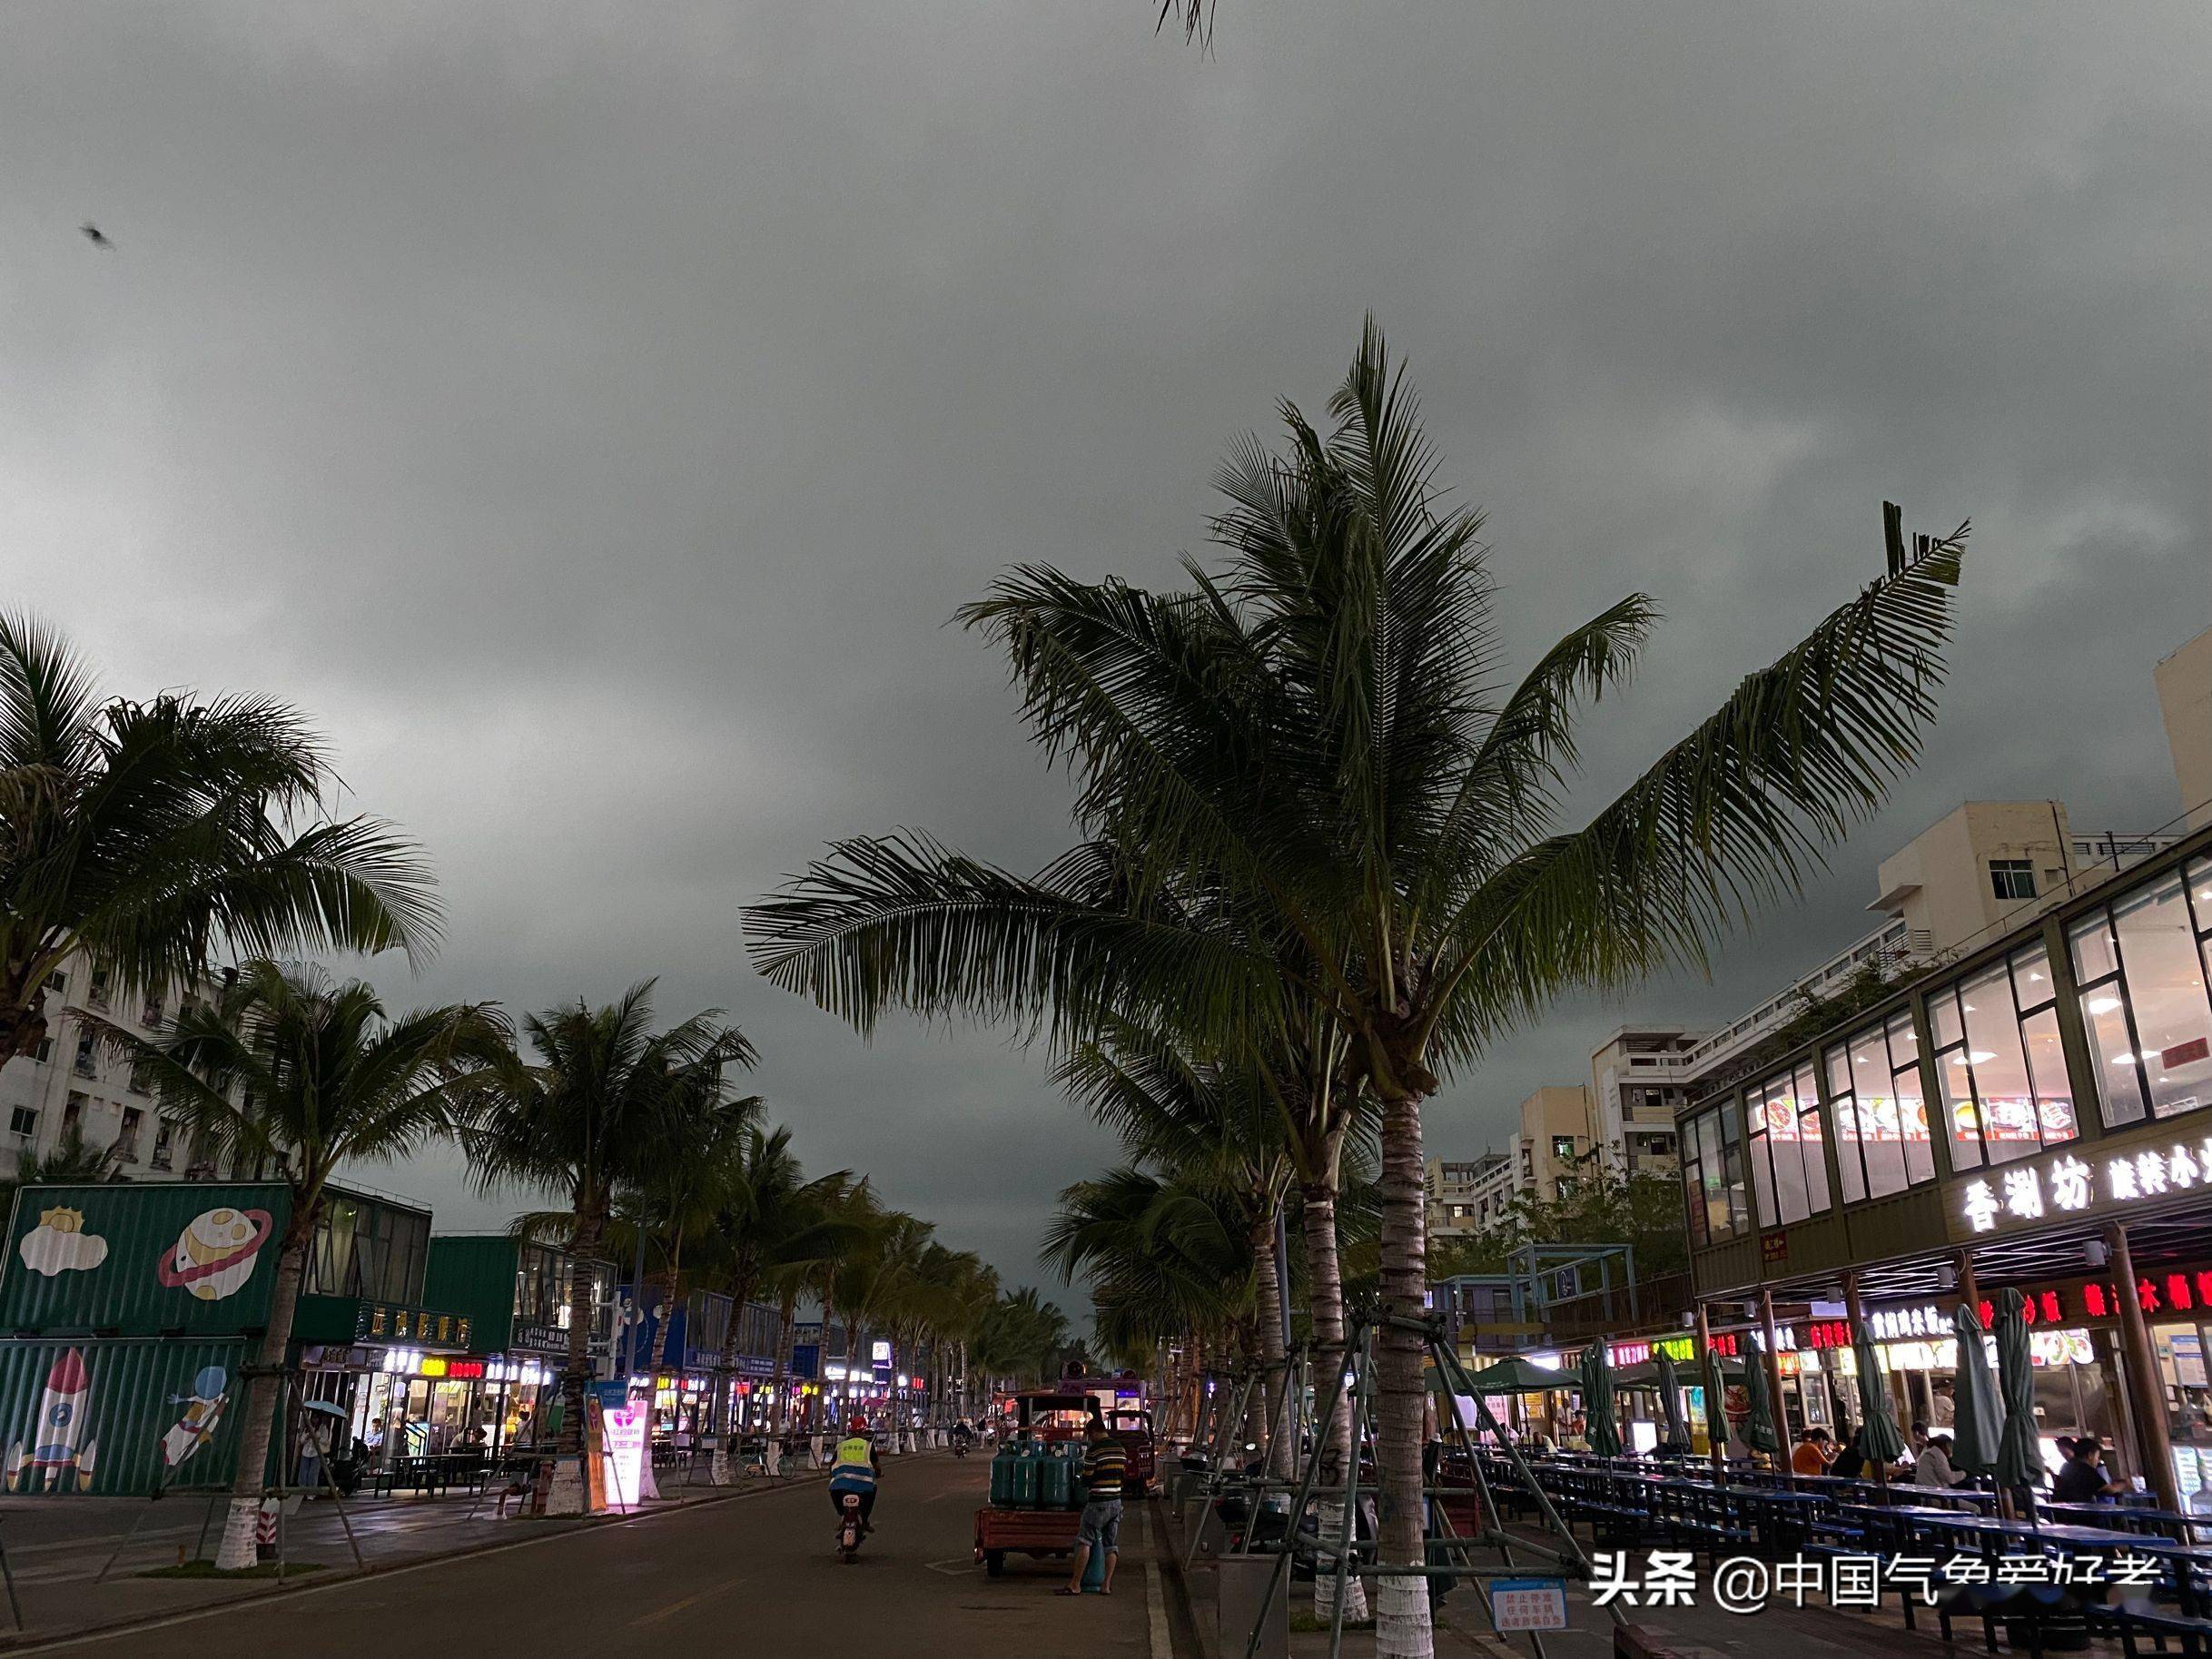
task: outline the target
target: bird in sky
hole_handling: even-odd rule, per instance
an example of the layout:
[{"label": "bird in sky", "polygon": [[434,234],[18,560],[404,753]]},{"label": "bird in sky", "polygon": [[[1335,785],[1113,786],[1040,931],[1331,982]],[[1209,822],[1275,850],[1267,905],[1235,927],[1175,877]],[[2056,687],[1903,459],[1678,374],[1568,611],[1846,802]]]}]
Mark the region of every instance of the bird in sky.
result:
[{"label": "bird in sky", "polygon": [[82,233],[96,247],[104,250],[112,250],[114,244],[94,222],[87,221],[80,228]]}]

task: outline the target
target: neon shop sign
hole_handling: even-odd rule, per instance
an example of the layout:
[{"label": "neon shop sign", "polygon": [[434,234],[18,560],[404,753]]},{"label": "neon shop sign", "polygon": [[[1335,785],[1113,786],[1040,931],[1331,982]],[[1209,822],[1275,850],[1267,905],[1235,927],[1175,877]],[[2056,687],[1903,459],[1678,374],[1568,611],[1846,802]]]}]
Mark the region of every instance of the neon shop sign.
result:
[{"label": "neon shop sign", "polygon": [[2212,1189],[2212,1136],[2191,1146],[2178,1144],[2087,1159],[2068,1151],[2045,1165],[2021,1165],[1968,1181],[1961,1191],[1960,1210],[1974,1232],[1986,1232],[2006,1224],[2082,1212],[2103,1205],[2151,1200],[2201,1188]]}]

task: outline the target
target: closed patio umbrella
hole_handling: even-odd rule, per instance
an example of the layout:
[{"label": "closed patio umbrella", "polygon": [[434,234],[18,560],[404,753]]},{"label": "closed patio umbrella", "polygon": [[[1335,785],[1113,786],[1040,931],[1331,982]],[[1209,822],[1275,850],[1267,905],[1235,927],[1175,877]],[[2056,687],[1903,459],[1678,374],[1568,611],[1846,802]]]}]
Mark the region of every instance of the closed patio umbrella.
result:
[{"label": "closed patio umbrella", "polygon": [[1549,1392],[1577,1387],[1576,1376],[1568,1372],[1539,1367],[1524,1358],[1516,1357],[1503,1359],[1473,1373],[1467,1379],[1474,1392],[1480,1395],[1503,1395]]},{"label": "closed patio umbrella", "polygon": [[1724,1457],[1729,1433],[1725,1403],[1725,1385],[1722,1359],[1709,1346],[1703,1356],[1703,1365],[1706,1422],[1711,1447]]},{"label": "closed patio umbrella", "polygon": [[1582,1368],[1588,1443],[1593,1452],[1611,1457],[1620,1454],[1623,1442],[1617,1421],[1614,1375],[1606,1345],[1603,1340],[1592,1342],[1585,1350]]},{"label": "closed patio umbrella", "polygon": [[1780,1442],[1776,1434],[1766,1366],[1758,1360],[1745,1365],[1745,1383],[1748,1410],[1741,1437],[1753,1449],[1773,1456],[1780,1450]]},{"label": "closed patio umbrella", "polygon": [[1895,1419],[1887,1381],[1871,1339],[1862,1335],[1853,1343],[1861,1414],[1861,1445],[1868,1464],[1882,1468],[1894,1464],[1904,1454],[1905,1441]]},{"label": "closed patio umbrella", "polygon": [[2003,1418],[1991,1472],[2001,1489],[2024,1489],[2031,1495],[2041,1481],[2043,1467],[2034,1409],[2029,1333],[2024,1316],[2024,1299],[2017,1289],[2005,1289],[1997,1298],[1994,1327]]},{"label": "closed patio umbrella", "polygon": [[1994,1469],[1999,1455],[2002,1411],[1999,1397],[1998,1380],[1990,1368],[1984,1330],[1974,1307],[1961,1301],[1955,1309],[1953,1326],[1957,1338],[1954,1440],[1950,1460],[1957,1470],[1984,1476]]},{"label": "closed patio umbrella", "polygon": [[1681,1382],[1671,1357],[1662,1352],[1657,1359],[1658,1385],[1669,1443],[1687,1448],[1690,1440],[1689,1432],[1681,1404]]}]

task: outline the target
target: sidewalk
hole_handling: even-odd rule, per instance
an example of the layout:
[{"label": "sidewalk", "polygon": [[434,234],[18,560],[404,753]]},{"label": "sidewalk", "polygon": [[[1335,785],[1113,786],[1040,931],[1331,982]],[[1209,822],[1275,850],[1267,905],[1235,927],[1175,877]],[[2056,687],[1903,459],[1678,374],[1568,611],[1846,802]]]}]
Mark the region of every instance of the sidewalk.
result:
[{"label": "sidewalk", "polygon": [[[159,1499],[0,1497],[0,1537],[24,1612],[25,1632],[16,1634],[0,1604],[0,1649],[159,1615],[268,1595],[282,1588],[271,1579],[176,1579],[143,1576],[210,1552],[221,1533],[227,1494],[185,1493]],[[347,1500],[342,1508],[327,1498],[305,1503],[283,1522],[286,1567],[309,1566],[301,1580],[321,1584],[355,1573],[346,1524],[370,1572],[437,1556],[459,1555],[558,1532],[619,1523],[624,1517],[539,1518],[497,1516],[496,1494],[409,1496]],[[779,1483],[757,1477],[724,1486],[670,1485],[667,1496],[642,1506],[634,1519],[825,1478],[810,1470],[787,1468]]]},{"label": "sidewalk", "polygon": [[[1942,1644],[1932,1612],[1921,1615],[1917,1631],[1905,1629],[1894,1597],[1879,1612],[1833,1609],[1815,1599],[1800,1608],[1786,1599],[1772,1601],[1755,1615],[1730,1614],[1713,1604],[1703,1563],[1700,1564],[1697,1602],[1687,1607],[1627,1607],[1623,1616],[1643,1632],[1633,1650],[1642,1655],[1674,1649],[1700,1649],[1721,1655],[1784,1653],[1793,1659],[1895,1659],[1901,1652],[1935,1656],[1960,1651]],[[1463,1576],[1437,1609],[1434,1647],[1438,1659],[1534,1659],[1526,1635],[1501,1636],[1493,1631],[1476,1582]],[[1568,1629],[1543,1633],[1544,1659],[1609,1659],[1617,1653],[1615,1621],[1581,1583],[1567,1581]],[[1218,1571],[1203,1556],[1181,1577],[1190,1617],[1207,1659],[1241,1659],[1244,1632],[1220,1654],[1213,1650]],[[1289,1587],[1290,1632],[1288,1650],[1293,1659],[1325,1659],[1330,1644],[1328,1629],[1300,1630],[1297,1624],[1310,1621],[1313,1585],[1293,1582]],[[1190,1545],[1170,1504],[1161,1505],[1162,1529],[1178,1567]],[[1353,1659],[1371,1659],[1375,1644],[1371,1630],[1346,1630],[1340,1652]],[[1977,1620],[1957,1625],[1959,1644],[1980,1645],[1981,1626]],[[1502,1564],[1495,1548],[1480,1547],[1473,1558],[1477,1569],[1499,1570]],[[1544,1567],[1523,1554],[1519,1572],[1527,1576],[1547,1576]],[[2118,1644],[2100,1640],[2089,1645],[2091,1654],[2118,1655]],[[1516,1527],[1535,1542],[1545,1542],[1545,1534]]]}]

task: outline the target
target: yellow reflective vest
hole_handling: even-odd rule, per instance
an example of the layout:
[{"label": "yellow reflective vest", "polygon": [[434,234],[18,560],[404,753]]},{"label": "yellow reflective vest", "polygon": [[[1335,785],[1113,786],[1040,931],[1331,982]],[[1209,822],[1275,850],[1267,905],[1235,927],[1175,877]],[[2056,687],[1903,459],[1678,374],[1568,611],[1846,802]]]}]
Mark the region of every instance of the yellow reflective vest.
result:
[{"label": "yellow reflective vest", "polygon": [[835,1449],[832,1471],[832,1485],[873,1487],[876,1480],[870,1441],[863,1437],[854,1437],[840,1441]]}]

